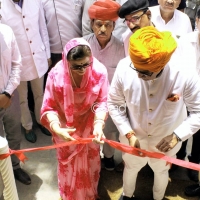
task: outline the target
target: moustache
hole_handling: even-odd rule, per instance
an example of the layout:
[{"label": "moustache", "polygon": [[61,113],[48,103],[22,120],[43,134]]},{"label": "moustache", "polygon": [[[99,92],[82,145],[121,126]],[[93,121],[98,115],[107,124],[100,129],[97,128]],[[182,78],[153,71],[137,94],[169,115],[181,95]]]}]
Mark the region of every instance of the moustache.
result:
[{"label": "moustache", "polygon": [[133,32],[134,32],[139,29],[141,28],[138,26],[136,26],[130,30]]},{"label": "moustache", "polygon": [[101,33],[97,35],[101,35],[106,36],[106,34],[105,33]]}]

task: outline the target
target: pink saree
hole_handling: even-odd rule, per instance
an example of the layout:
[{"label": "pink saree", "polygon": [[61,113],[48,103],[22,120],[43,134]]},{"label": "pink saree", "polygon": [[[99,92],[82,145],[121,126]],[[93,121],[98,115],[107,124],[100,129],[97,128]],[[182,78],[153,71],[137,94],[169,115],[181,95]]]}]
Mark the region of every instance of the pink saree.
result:
[{"label": "pink saree", "polygon": [[[63,58],[49,73],[47,81],[41,113],[41,123],[52,132],[53,140],[54,144],[65,142],[50,130],[49,124],[46,118],[46,114],[52,112],[58,115],[62,127],[75,127],[76,131],[71,135],[75,138],[85,138],[90,137],[93,133],[94,107],[96,112],[101,111],[107,112],[107,105],[106,105],[108,89],[108,82],[106,69],[98,60],[91,56],[90,60],[94,63],[89,67],[84,75],[80,88],[72,88],[67,59],[65,58],[70,50],[78,45],[86,45],[90,47],[88,43],[83,38],[76,38],[69,41],[66,45],[63,54]],[[74,145],[57,149],[58,167],[57,174],[58,172],[58,182],[60,194],[63,200],[95,200],[98,196],[97,191],[100,169],[99,145],[93,143],[86,145]]]}]

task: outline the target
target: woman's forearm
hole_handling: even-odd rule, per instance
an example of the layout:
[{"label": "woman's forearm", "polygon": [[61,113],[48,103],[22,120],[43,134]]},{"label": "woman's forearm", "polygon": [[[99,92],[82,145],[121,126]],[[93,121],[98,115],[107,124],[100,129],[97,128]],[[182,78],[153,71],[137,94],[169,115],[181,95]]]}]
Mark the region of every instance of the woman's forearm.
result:
[{"label": "woman's forearm", "polygon": [[47,113],[46,115],[49,123],[50,129],[55,132],[60,128],[60,121],[57,115],[53,113]]}]

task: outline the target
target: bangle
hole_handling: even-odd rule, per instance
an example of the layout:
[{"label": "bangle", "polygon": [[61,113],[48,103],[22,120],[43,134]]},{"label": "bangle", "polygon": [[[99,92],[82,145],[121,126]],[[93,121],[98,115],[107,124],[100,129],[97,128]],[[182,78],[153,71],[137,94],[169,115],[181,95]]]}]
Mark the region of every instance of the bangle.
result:
[{"label": "bangle", "polygon": [[3,94],[9,98],[10,100],[11,96],[8,92],[5,91],[1,94]]},{"label": "bangle", "polygon": [[54,126],[52,125],[56,123],[60,126],[61,125],[59,121],[56,119],[54,120],[52,120],[49,125],[51,130],[54,131],[52,126]]},{"label": "bangle", "polygon": [[126,134],[126,138],[129,139],[133,136],[135,136],[135,135],[134,131],[131,131]]},{"label": "bangle", "polygon": [[105,123],[103,119],[96,119],[93,124],[93,126],[97,123],[102,123],[104,129]]}]

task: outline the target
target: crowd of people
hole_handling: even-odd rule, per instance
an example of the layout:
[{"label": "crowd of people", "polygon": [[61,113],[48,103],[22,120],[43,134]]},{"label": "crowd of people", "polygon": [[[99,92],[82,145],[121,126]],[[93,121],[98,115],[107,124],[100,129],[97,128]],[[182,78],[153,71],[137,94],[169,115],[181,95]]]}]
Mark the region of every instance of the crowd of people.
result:
[{"label": "crowd of people", "polygon": [[[110,171],[117,169],[123,172],[123,187],[122,200],[137,199],[134,195],[138,173],[147,163],[154,172],[153,199],[160,200],[164,198],[169,176],[169,171],[176,170],[177,166],[167,164],[165,160],[151,158],[140,155],[136,156],[122,152],[122,162],[119,167],[115,166],[114,149],[101,139],[105,138],[134,147],[144,149],[151,152],[157,152],[184,160],[189,152],[186,153],[187,139],[193,137],[191,153],[187,156],[189,161],[198,164],[200,163],[200,150],[199,146],[200,136],[200,14],[198,0],[133,0],[76,0],[72,1],[52,0],[0,0],[1,6],[0,43],[1,47],[0,64],[0,116],[1,120],[0,131],[1,137],[5,134],[10,148],[19,151],[22,133],[28,142],[35,143],[40,136],[35,134],[32,117],[35,117],[38,127],[44,135],[51,136],[54,144],[73,141],[83,138],[93,138],[91,144],[75,144],[57,149],[58,169],[58,183],[61,200],[94,200],[99,198],[97,188],[101,170],[100,144],[103,144],[104,163],[105,169]],[[14,154],[11,158],[15,178],[26,185],[31,184],[31,180],[28,174],[21,168],[19,159]],[[200,196],[200,176],[196,170],[188,169],[188,177],[196,183],[184,189],[187,196]],[[29,90],[33,92],[34,116],[30,111],[29,105],[30,101]]]}]

